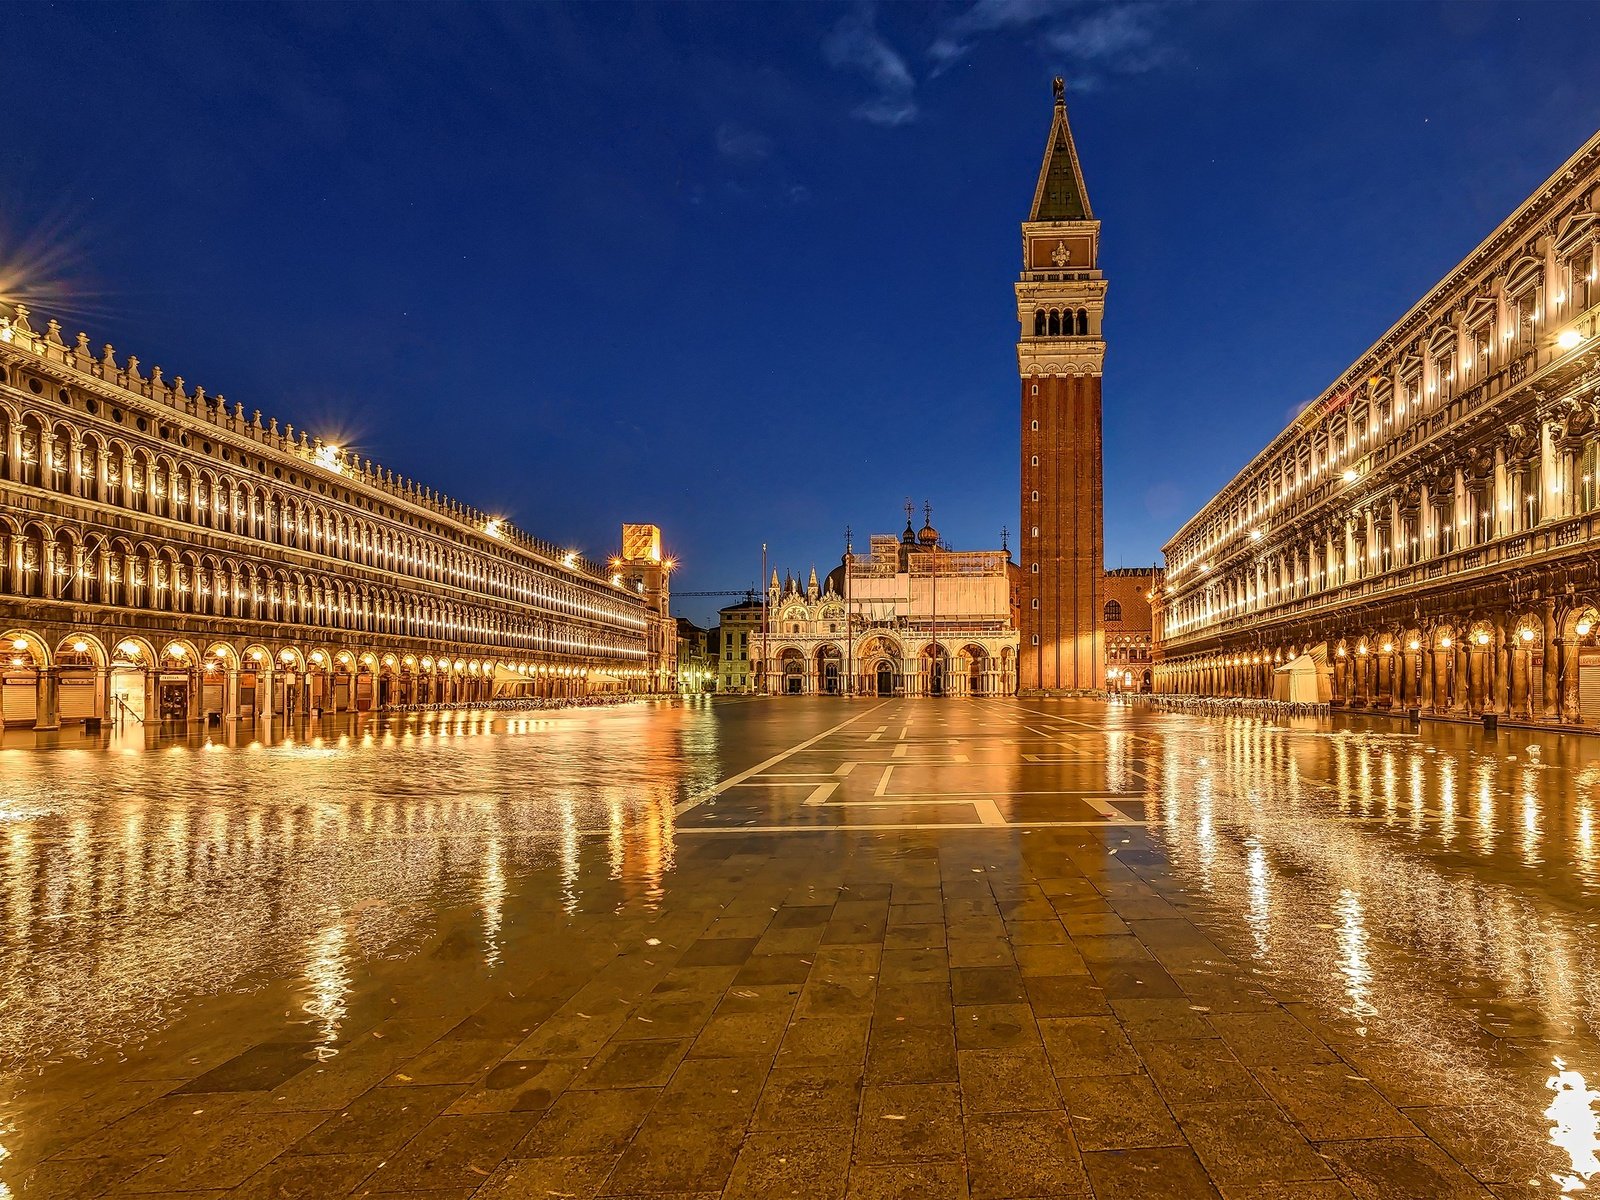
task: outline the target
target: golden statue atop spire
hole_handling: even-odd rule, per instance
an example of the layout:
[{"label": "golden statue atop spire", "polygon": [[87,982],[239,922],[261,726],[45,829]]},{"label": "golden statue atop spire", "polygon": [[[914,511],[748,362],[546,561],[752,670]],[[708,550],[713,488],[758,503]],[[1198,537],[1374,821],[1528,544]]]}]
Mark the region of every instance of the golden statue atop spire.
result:
[{"label": "golden statue atop spire", "polygon": [[1065,85],[1063,77],[1057,75],[1053,81],[1053,86],[1054,102],[1057,107],[1064,107],[1064,101]]}]

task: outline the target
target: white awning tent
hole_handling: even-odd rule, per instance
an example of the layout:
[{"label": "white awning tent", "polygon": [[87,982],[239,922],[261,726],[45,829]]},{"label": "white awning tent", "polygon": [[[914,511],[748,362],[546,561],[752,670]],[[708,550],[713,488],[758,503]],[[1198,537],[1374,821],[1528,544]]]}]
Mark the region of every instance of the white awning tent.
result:
[{"label": "white awning tent", "polygon": [[1331,701],[1332,689],[1326,642],[1274,669],[1273,696],[1276,701],[1291,703],[1327,703]]}]

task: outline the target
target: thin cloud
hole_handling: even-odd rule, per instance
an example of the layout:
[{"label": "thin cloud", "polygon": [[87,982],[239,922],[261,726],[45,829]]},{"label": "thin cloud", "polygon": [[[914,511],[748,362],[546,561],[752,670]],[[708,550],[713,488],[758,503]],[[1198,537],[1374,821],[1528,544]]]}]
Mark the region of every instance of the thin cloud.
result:
[{"label": "thin cloud", "polygon": [[965,55],[980,36],[997,31],[1031,26],[1062,13],[1072,0],[977,0],[973,5],[944,24],[927,52],[935,64],[935,75]]},{"label": "thin cloud", "polygon": [[823,52],[831,66],[861,74],[873,88],[874,94],[854,109],[856,116],[873,123],[893,127],[914,121],[919,113],[915,98],[916,81],[905,58],[885,40],[875,27],[871,8],[862,8],[842,18],[823,42]]},{"label": "thin cloud", "polygon": [[1038,30],[1040,48],[1051,58],[1061,63],[1071,88],[1088,91],[1109,76],[1140,74],[1161,66],[1173,57],[1173,49],[1162,41],[1164,18],[1171,5],[1147,0],[979,0],[944,24],[927,50],[937,76],[967,55],[984,36],[1008,30]]},{"label": "thin cloud", "polygon": [[715,142],[718,153],[724,158],[736,161],[749,162],[764,160],[770,157],[773,147],[772,139],[763,133],[726,121],[716,129]]},{"label": "thin cloud", "polygon": [[1144,73],[1162,65],[1172,57],[1172,50],[1160,41],[1160,11],[1154,4],[1127,4],[1101,8],[1068,25],[1046,32],[1045,45],[1066,60],[1075,87],[1090,87],[1103,75],[1128,75]]}]

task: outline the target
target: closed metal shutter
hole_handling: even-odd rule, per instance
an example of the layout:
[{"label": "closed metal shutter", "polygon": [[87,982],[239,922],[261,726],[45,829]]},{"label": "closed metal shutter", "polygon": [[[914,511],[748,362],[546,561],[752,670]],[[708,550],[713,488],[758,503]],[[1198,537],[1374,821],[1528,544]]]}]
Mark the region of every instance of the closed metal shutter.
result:
[{"label": "closed metal shutter", "polygon": [[213,681],[209,677],[203,685],[202,700],[202,714],[222,713],[224,698],[224,684],[221,680]]},{"label": "closed metal shutter", "polygon": [[257,676],[254,672],[242,673],[238,676],[239,696],[239,716],[244,717],[254,716],[256,711],[256,698]]},{"label": "closed metal shutter", "polygon": [[93,672],[62,672],[59,681],[59,716],[62,721],[89,719],[95,716],[95,693]]},{"label": "closed metal shutter", "polygon": [[1581,717],[1585,724],[1600,723],[1600,661],[1588,659],[1581,659],[1579,665],[1579,705]]},{"label": "closed metal shutter", "polygon": [[35,723],[37,700],[37,675],[32,672],[19,672],[5,676],[0,711],[5,726],[30,726]]},{"label": "closed metal shutter", "polygon": [[1535,718],[1543,713],[1544,693],[1544,655],[1534,655],[1530,657],[1529,676],[1529,693],[1531,704],[1531,712]]},{"label": "closed metal shutter", "polygon": [[369,674],[362,674],[357,677],[357,710],[363,712],[370,711],[373,706],[373,677]]},{"label": "closed metal shutter", "polygon": [[335,711],[347,711],[350,706],[350,694],[349,677],[342,675],[335,678],[333,706]]}]

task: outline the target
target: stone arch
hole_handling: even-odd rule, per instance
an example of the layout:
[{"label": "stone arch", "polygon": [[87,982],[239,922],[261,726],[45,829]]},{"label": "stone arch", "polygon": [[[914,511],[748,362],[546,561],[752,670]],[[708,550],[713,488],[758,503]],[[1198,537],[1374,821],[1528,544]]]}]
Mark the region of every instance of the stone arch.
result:
[{"label": "stone arch", "polygon": [[111,648],[111,660],[114,666],[119,663],[149,668],[159,662],[156,646],[143,636],[136,634],[128,634],[121,637]]},{"label": "stone arch", "polygon": [[207,663],[216,662],[222,664],[226,669],[237,670],[241,664],[242,655],[232,644],[226,641],[213,641],[206,646],[204,653],[204,658]]},{"label": "stone arch", "polygon": [[109,663],[110,655],[104,642],[99,635],[86,630],[73,630],[61,638],[56,646],[55,657],[57,662],[66,663],[74,657],[87,660],[89,665],[103,668]]},{"label": "stone arch", "polygon": [[[0,634],[0,654],[5,654],[7,662],[21,657],[38,669],[53,666],[55,661],[48,641],[32,629],[16,626]],[[11,661],[12,666],[21,665]]]}]

